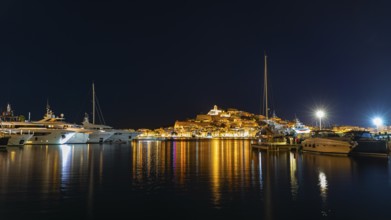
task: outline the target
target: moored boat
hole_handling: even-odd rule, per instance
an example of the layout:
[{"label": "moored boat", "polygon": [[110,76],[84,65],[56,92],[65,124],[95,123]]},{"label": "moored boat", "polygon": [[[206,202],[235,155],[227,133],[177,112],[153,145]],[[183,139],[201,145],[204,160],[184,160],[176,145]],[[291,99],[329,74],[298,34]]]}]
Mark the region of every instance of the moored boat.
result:
[{"label": "moored boat", "polygon": [[82,124],[85,129],[93,130],[92,131],[92,133],[90,133],[87,143],[102,143],[107,141],[114,133],[114,131],[112,131],[112,127],[105,125],[98,124],[92,123],[89,122],[88,114],[86,113]]},{"label": "moored boat", "polygon": [[293,127],[292,126],[293,131],[297,134],[307,134],[311,132],[311,129],[307,126],[302,123],[302,121],[301,123],[297,117],[295,120],[295,123]]},{"label": "moored boat", "polygon": [[351,154],[354,155],[375,156],[388,156],[390,151],[389,152],[388,142],[387,140],[377,139],[368,131],[351,131],[343,133],[345,137],[349,137],[353,140],[357,142],[357,146],[356,147],[352,149]]},{"label": "moored boat", "polygon": [[105,142],[112,143],[129,143],[137,137],[141,132],[134,131],[123,129],[113,129],[112,131],[114,132],[113,135],[108,138]]},{"label": "moored boat", "polygon": [[83,144],[87,143],[89,136],[89,134],[93,132],[92,131],[87,129],[85,129],[80,125],[75,124],[66,122],[63,114],[60,114],[60,117],[56,116],[50,108],[50,107],[47,103],[46,112],[46,113],[42,119],[36,122],[32,122],[35,123],[42,124],[46,127],[50,129],[60,129],[68,131],[74,132],[74,136],[73,134],[65,143],[66,144]]},{"label": "moored boat", "polygon": [[[102,142],[111,143],[128,143],[136,138],[141,132],[134,131],[122,129],[115,129],[112,127],[105,124],[100,108],[96,104],[95,99],[96,97],[94,84],[92,84],[92,117],[92,123],[89,122],[88,114],[86,112],[83,123],[83,128],[90,129],[95,132],[89,135],[93,137],[88,140],[88,143],[104,143]],[[95,123],[95,110],[98,110],[98,113],[100,113],[100,117],[102,121],[102,124]]]},{"label": "moored boat", "polygon": [[320,130],[312,132],[312,136],[302,141],[301,146],[303,152],[309,152],[326,154],[347,155],[357,146],[357,142],[348,137],[343,137],[339,135],[333,131],[329,130]]},{"label": "moored boat", "polygon": [[[67,131],[64,129],[47,128],[45,124],[34,122],[27,121],[23,120],[17,116],[14,116],[10,106],[8,103],[6,112],[2,114],[1,119],[1,126],[3,130],[12,131],[12,135],[7,135],[11,140],[11,144],[14,143],[17,145],[21,145],[21,141],[25,134],[33,135],[29,139],[25,138],[23,142],[25,144],[63,144],[71,138],[76,133],[71,131]],[[18,136],[22,134],[23,137]]]}]

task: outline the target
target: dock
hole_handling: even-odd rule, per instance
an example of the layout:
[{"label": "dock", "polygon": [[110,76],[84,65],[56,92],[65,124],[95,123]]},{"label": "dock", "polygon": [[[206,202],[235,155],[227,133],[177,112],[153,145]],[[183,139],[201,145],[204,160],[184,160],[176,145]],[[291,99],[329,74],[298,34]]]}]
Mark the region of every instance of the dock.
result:
[{"label": "dock", "polygon": [[252,148],[257,149],[271,151],[290,151],[292,150],[297,151],[301,149],[301,145],[299,144],[279,144],[267,143],[263,143],[261,144],[251,144]]}]

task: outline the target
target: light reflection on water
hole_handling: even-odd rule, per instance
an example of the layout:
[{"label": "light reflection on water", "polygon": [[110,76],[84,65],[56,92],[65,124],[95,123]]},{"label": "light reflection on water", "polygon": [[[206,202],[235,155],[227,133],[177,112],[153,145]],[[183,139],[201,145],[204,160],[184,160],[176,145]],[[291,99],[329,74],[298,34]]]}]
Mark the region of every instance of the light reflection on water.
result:
[{"label": "light reflection on water", "polygon": [[145,218],[168,216],[179,219],[184,217],[199,218],[207,216],[218,218],[239,217],[254,217],[260,219],[284,219],[288,218],[307,219],[325,218],[336,219],[368,217],[387,220],[388,214],[381,200],[388,200],[391,191],[389,162],[387,158],[352,158],[300,153],[287,151],[258,151],[251,148],[250,141],[240,140],[204,140],[202,141],[144,141],[134,142],[130,145],[45,145],[17,147],[10,147],[0,153],[0,216],[7,218],[24,217],[45,219],[78,217],[94,219],[98,217],[124,215],[131,217],[141,213]]},{"label": "light reflection on water", "polygon": [[299,187],[297,177],[297,163],[298,163],[296,159],[297,155],[295,153],[291,152],[290,152],[289,156],[290,156],[289,160],[290,162],[289,167],[290,179],[291,189],[292,199],[295,200],[296,200],[297,195]]}]

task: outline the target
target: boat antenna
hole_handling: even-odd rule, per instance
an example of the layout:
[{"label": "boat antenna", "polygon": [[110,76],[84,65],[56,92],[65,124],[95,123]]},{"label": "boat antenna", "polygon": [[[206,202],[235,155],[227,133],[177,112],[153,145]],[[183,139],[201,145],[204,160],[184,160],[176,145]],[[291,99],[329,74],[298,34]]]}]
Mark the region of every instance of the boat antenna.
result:
[{"label": "boat antenna", "polygon": [[99,101],[95,92],[95,90],[94,83],[92,84],[93,96],[93,119],[92,123],[95,124],[95,117],[96,113],[100,121],[104,124],[106,124],[104,119],[102,111],[100,107]]},{"label": "boat antenna", "polygon": [[93,108],[92,106],[93,114],[93,119],[92,123],[95,124],[95,92],[94,81],[92,84],[93,99]]},{"label": "boat antenna", "polygon": [[49,100],[47,99],[46,111],[46,115],[45,118],[46,116],[49,117],[49,114],[51,118],[50,112],[51,110],[50,109]]},{"label": "boat antenna", "polygon": [[264,98],[265,116],[267,121],[268,119],[268,96],[267,91],[268,93],[267,80],[267,56],[265,51],[264,58]]}]

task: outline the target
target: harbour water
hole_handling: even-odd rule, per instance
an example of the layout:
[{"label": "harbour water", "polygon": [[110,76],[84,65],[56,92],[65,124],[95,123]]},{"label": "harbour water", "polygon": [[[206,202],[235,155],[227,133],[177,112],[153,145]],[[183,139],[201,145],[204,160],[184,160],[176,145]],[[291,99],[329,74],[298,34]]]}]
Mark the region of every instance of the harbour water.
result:
[{"label": "harbour water", "polygon": [[21,147],[8,147],[0,152],[0,219],[207,219],[377,219],[390,219],[391,183],[391,168],[389,158],[332,156],[287,151],[273,152],[260,151],[251,148],[251,142],[247,140],[211,140],[193,141],[135,141],[130,144],[62,145],[28,145]]}]

